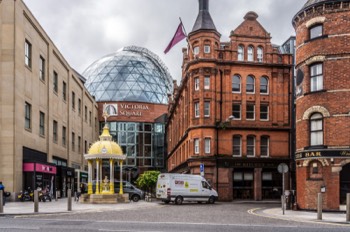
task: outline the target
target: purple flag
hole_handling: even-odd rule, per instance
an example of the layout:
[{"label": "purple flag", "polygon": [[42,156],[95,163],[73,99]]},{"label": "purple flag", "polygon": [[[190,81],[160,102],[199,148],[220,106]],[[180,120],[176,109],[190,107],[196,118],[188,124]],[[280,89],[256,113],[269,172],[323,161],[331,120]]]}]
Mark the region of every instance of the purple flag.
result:
[{"label": "purple flag", "polygon": [[179,42],[188,36],[185,35],[185,33],[183,29],[183,25],[181,21],[178,27],[174,36],[167,47],[164,51],[165,54],[174,46]]}]

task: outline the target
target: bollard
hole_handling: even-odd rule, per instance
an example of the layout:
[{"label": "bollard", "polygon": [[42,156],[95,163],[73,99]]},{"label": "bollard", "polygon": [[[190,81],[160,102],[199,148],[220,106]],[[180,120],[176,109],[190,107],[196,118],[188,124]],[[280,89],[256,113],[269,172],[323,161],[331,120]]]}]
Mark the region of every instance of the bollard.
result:
[{"label": "bollard", "polygon": [[55,191],[55,201],[59,200],[58,199],[58,191]]},{"label": "bollard", "polygon": [[347,193],[346,197],[347,195],[346,208],[346,221],[349,222],[350,222],[350,193]]},{"label": "bollard", "polygon": [[3,190],[0,190],[0,213],[3,213],[3,200],[4,202],[3,195]]},{"label": "bollard", "polygon": [[317,220],[322,220],[322,208],[323,206],[322,193],[318,193],[317,208]]},{"label": "bollard", "polygon": [[34,190],[34,213],[38,213],[39,211],[39,205],[38,194],[38,190]]},{"label": "bollard", "polygon": [[68,194],[68,198],[67,203],[68,211],[72,211],[72,202],[71,189],[68,189],[67,194]]}]

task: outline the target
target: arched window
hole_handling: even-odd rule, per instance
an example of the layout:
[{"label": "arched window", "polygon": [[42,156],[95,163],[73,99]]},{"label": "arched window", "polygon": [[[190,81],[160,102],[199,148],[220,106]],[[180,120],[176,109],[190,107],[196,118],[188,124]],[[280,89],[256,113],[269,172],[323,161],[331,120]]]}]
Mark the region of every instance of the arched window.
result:
[{"label": "arched window", "polygon": [[319,37],[323,35],[323,25],[321,24],[317,24],[313,26],[309,29],[309,38],[311,39]]},{"label": "arched window", "polygon": [[323,118],[322,114],[318,113],[314,113],[310,118],[310,145],[312,146],[323,145]]},{"label": "arched window", "polygon": [[234,135],[233,138],[233,156],[241,156],[242,148],[241,150],[242,146],[242,137],[239,135]]},{"label": "arched window", "polygon": [[238,48],[238,61],[243,61],[244,59],[244,47],[241,45],[239,45]]},{"label": "arched window", "polygon": [[263,48],[259,46],[257,49],[257,61],[259,62],[263,62]]},{"label": "arched window", "polygon": [[268,93],[268,78],[264,77],[261,77],[260,80],[260,93],[263,93],[264,94]]},{"label": "arched window", "polygon": [[254,50],[253,46],[249,46],[248,49],[248,61],[254,61]]},{"label": "arched window", "polygon": [[250,76],[247,77],[246,86],[246,92],[249,93],[254,93],[255,91],[255,81],[254,77]]},{"label": "arched window", "polygon": [[255,157],[255,136],[249,135],[251,136],[247,136],[247,156],[253,157],[254,155]]},{"label": "arched window", "polygon": [[241,77],[238,75],[234,75],[232,79],[232,92],[241,92]]}]

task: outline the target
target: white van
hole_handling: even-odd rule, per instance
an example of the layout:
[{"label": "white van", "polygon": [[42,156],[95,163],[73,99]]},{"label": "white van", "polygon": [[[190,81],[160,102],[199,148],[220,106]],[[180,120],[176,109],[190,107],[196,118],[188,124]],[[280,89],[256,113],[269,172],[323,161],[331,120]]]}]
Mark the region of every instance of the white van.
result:
[{"label": "white van", "polygon": [[218,197],[217,193],[202,176],[197,175],[183,174],[162,173],[158,177],[156,192],[157,199],[161,200],[166,203],[173,202],[179,205],[184,201],[206,202],[214,204]]}]

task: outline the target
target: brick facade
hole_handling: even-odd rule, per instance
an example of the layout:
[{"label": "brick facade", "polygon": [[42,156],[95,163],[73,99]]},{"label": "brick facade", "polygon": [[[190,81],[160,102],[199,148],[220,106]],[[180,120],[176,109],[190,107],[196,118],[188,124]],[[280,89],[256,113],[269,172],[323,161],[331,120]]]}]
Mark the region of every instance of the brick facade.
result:
[{"label": "brick facade", "polygon": [[[297,78],[299,93],[296,100],[296,110],[297,188],[297,202],[299,207],[303,209],[316,209],[317,193],[321,191],[321,186],[327,187],[324,196],[324,209],[331,210],[339,210],[340,205],[343,201],[345,191],[350,191],[350,182],[346,178],[350,173],[344,173],[343,169],[350,161],[350,104],[349,100],[350,96],[350,49],[349,45],[350,41],[350,6],[349,1],[326,1],[319,1],[315,4],[306,4],[302,10],[294,17],[293,22],[296,32],[296,64],[299,74]],[[314,74],[310,70],[317,65],[322,68],[321,77],[323,84],[318,83],[314,90]],[[322,117],[318,125],[319,132],[314,131],[311,117],[318,114]],[[310,31],[317,27],[322,28],[320,34],[313,38]],[[317,133],[322,133],[316,136],[322,139],[317,141],[312,138]],[[312,166],[317,161],[319,166]]]},{"label": "brick facade", "polygon": [[[245,198],[260,200],[264,198],[272,197],[272,185],[269,193],[262,190],[263,177],[270,176],[273,180],[278,182],[277,186],[281,194],[281,175],[276,172],[278,164],[284,162],[289,164],[290,158],[290,137],[291,121],[290,116],[292,59],[290,55],[280,54],[277,48],[272,46],[270,34],[257,21],[258,15],[253,12],[248,12],[240,26],[232,31],[228,42],[221,42],[219,33],[214,29],[205,29],[193,31],[189,34],[189,49],[183,49],[183,76],[180,86],[175,86],[174,93],[169,104],[169,118],[167,126],[168,146],[168,170],[172,172],[200,174],[199,164],[203,163],[205,167],[205,177],[219,193],[219,199],[227,201]],[[239,136],[240,152],[238,156],[233,156],[233,136]],[[234,75],[240,75],[240,87],[238,91],[232,88]],[[253,77],[254,83],[254,91],[247,92],[247,76]],[[248,156],[248,137],[253,138],[254,154]],[[268,106],[267,120],[261,118],[260,105]],[[247,119],[247,105],[254,106],[253,119]],[[267,155],[263,157],[264,148],[261,143],[262,138],[268,138]],[[244,57],[238,61],[238,46],[242,46],[244,50]],[[244,181],[236,182],[240,175],[247,179],[248,187],[240,186]],[[262,76],[268,80],[267,92],[263,93]],[[248,46],[252,47],[254,59],[248,60]],[[233,104],[240,105],[240,112],[233,112]],[[258,48],[262,49],[262,59],[258,60]],[[241,117],[232,118],[232,116],[238,113]]]}]

